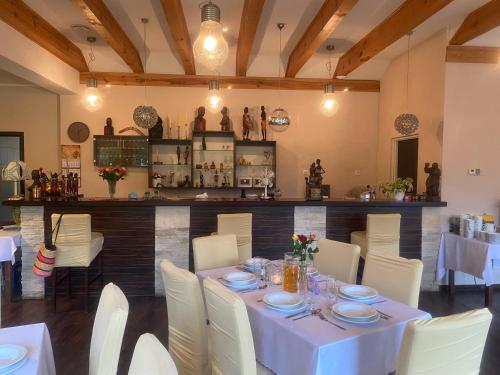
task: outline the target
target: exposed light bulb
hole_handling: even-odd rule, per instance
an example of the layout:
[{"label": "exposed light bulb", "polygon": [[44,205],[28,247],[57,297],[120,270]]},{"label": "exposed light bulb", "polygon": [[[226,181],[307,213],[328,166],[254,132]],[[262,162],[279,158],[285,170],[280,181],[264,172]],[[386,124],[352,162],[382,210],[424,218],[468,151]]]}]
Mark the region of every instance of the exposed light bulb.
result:
[{"label": "exposed light bulb", "polygon": [[334,94],[333,85],[327,84],[325,86],[323,98],[320,105],[320,109],[323,115],[327,117],[332,117],[338,112],[339,106]]},{"label": "exposed light bulb", "polygon": [[82,102],[84,106],[89,112],[94,112],[102,108],[103,100],[102,96],[97,87],[97,83],[93,77],[90,77],[87,82],[87,87],[83,94],[83,98]]},{"label": "exposed light bulb", "polygon": [[209,53],[214,51],[217,45],[217,40],[212,36],[207,36],[204,41],[203,44],[204,49]]},{"label": "exposed light bulb", "polygon": [[208,95],[206,99],[206,106],[209,111],[210,112],[215,114],[221,110],[223,102],[223,100],[220,94],[219,89],[219,82],[214,80],[209,82],[209,91]]}]

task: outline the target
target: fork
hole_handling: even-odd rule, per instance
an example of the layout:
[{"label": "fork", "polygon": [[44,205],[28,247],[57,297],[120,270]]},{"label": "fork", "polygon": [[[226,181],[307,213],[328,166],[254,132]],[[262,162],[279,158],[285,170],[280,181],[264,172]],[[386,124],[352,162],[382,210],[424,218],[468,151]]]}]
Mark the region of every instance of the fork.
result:
[{"label": "fork", "polygon": [[388,320],[388,319],[393,318],[393,317],[377,309],[375,309],[379,314],[381,318]]},{"label": "fork", "polygon": [[346,330],[346,328],[335,323],[327,319],[321,311],[317,314],[320,319],[333,325],[342,330]]}]

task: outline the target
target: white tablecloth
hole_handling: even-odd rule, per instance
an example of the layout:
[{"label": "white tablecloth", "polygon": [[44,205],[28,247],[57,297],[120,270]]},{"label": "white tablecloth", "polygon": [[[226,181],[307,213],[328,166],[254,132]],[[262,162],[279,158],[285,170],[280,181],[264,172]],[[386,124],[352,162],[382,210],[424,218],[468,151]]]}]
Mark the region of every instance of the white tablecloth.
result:
[{"label": "white tablecloth", "polygon": [[453,233],[443,232],[441,238],[440,246],[438,254],[436,279],[440,281],[445,278],[447,269],[463,272],[485,280],[486,287],[494,284],[493,269],[493,259],[500,259],[500,245],[493,245],[486,242],[475,239],[471,239],[460,236]]},{"label": "white tablecloth", "polygon": [[13,265],[15,262],[15,252],[17,248],[21,245],[21,235],[19,231],[12,231],[0,230],[0,262],[9,261],[9,259]]},{"label": "white tablecloth", "polygon": [[56,373],[50,337],[47,327],[44,323],[35,324],[6,328],[0,329],[0,344],[11,344],[22,345],[28,349],[28,360],[20,369],[15,372],[16,375],[55,375]]},{"label": "white tablecloth", "polygon": [[[404,329],[408,321],[413,319],[430,318],[430,314],[390,300],[373,306],[394,318],[386,320],[381,319],[374,324],[363,326],[336,321],[339,325],[346,327],[344,331],[314,316],[295,321],[283,318],[285,315],[266,308],[262,302],[256,302],[266,293],[281,290],[281,285],[263,290],[239,294],[246,304],[253,335],[256,357],[258,361],[279,375],[321,375],[340,374],[344,375],[355,374],[386,374],[395,370],[400,346]],[[200,279],[207,277],[217,278],[228,272],[237,270],[235,266],[198,272]],[[327,311],[326,301],[322,297],[319,305],[325,313]],[[334,319],[330,314],[326,313],[327,318]]]}]

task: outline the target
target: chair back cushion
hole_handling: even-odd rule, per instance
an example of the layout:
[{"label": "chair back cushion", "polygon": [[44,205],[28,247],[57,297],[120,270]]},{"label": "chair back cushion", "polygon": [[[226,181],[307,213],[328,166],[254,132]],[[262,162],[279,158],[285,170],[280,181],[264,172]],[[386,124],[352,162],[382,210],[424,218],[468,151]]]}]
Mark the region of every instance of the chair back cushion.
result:
[{"label": "chair back cushion", "polygon": [[135,346],[128,375],[178,375],[178,372],[174,363],[169,353],[159,340],[153,335],[149,333],[145,333],[140,336]]},{"label": "chair back cushion", "polygon": [[330,240],[322,238],[318,242],[319,253],[316,254],[314,263],[319,272],[324,275],[332,275],[337,279],[346,283],[355,284],[360,254],[360,247],[357,245]]},{"label": "chair back cushion", "polygon": [[256,364],[252,333],[245,304],[237,294],[230,291],[215,280],[208,278],[204,280],[204,286],[206,302],[209,319],[209,335],[211,346],[211,359],[212,373],[215,375],[256,375]]},{"label": "chair back cushion", "polygon": [[199,280],[193,273],[177,267],[169,261],[163,260],[160,265],[165,291],[167,306],[169,330],[168,334],[169,350],[180,375],[208,375],[210,372],[208,354],[208,333],[205,308]]},{"label": "chair back cushion", "polygon": [[367,251],[377,251],[392,255],[399,256],[400,226],[401,214],[367,214]]},{"label": "chair back cushion", "polygon": [[89,370],[89,375],[116,375],[124,332],[128,315],[129,307],[128,301],[120,288],[112,283],[108,283],[103,289],[100,298],[94,322],[90,347]]},{"label": "chair back cushion", "polygon": [[382,295],[413,307],[417,308],[420,289],[423,266],[422,262],[417,259],[407,259],[400,257],[387,255],[376,252],[368,252],[365,263],[363,275],[362,284],[375,288]]},{"label": "chair back cushion", "polygon": [[492,316],[488,309],[484,308],[446,317],[411,321],[406,326],[400,351],[396,374],[401,375],[419,374],[424,375],[435,375],[450,374],[459,375],[478,374],[482,356]]},{"label": "chair back cushion", "polygon": [[237,213],[235,214],[217,214],[217,224],[218,228],[217,233],[221,235],[226,234],[235,234],[237,239],[237,244],[239,256],[239,262],[241,263],[252,257],[252,213]]},{"label": "chair back cushion", "polygon": [[[64,245],[78,243],[76,244],[86,243],[90,243],[91,239],[91,216],[88,214],[64,214],[61,223],[56,243],[56,245]],[[52,228],[54,228],[59,218],[60,214],[52,214],[51,216]],[[53,235],[52,241],[54,241],[55,233]]]},{"label": "chair back cushion", "polygon": [[235,234],[227,234],[225,235],[216,235],[194,238],[192,242],[195,272],[211,269],[236,265],[239,263],[239,259],[236,236]]}]

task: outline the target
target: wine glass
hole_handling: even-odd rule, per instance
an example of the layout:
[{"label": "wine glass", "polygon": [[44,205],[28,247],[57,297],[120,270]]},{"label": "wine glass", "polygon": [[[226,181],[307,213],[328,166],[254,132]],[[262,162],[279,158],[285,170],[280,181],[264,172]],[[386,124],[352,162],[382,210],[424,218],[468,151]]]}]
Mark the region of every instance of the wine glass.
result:
[{"label": "wine glass", "polygon": [[326,287],[327,295],[330,305],[331,305],[335,304],[337,299],[337,295],[336,280],[334,276],[328,275],[327,280],[327,285]]}]

